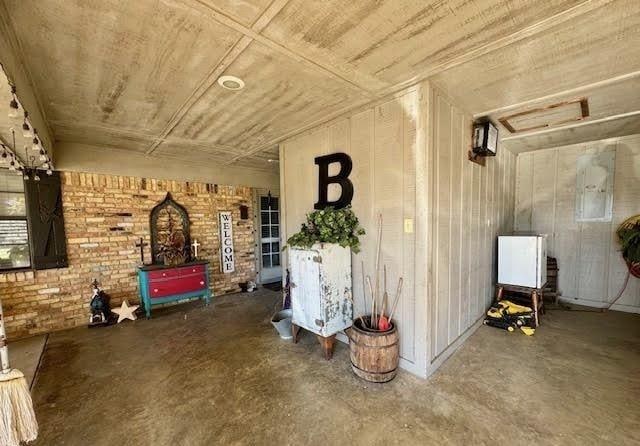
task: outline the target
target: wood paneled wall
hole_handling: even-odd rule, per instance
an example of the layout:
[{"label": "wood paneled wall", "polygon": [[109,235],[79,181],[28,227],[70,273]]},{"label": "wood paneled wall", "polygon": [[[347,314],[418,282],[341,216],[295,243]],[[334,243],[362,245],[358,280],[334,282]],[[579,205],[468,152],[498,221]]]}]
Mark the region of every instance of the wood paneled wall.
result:
[{"label": "wood paneled wall", "polygon": [[433,188],[430,196],[431,234],[431,274],[429,278],[432,298],[430,302],[430,346],[429,356],[433,369],[453,351],[482,317],[492,299],[496,277],[497,235],[510,232],[512,228],[514,203],[515,156],[507,150],[499,150],[496,157],[487,159],[484,167],[469,161],[467,153],[471,143],[472,117],[458,108],[447,97],[433,88],[430,103],[430,162]]},{"label": "wood paneled wall", "polygon": [[[626,275],[626,267],[621,257],[615,231],[619,224],[627,218],[640,213],[640,135],[580,144],[520,154],[517,160],[517,188],[515,228],[520,231],[532,231],[548,234],[549,254],[558,258],[559,272],[559,287],[563,297],[586,305],[601,307],[618,294]],[[577,222],[575,218],[577,158],[583,154],[615,150],[613,217],[612,222]],[[613,309],[640,313],[640,280],[631,278],[625,292]]]},{"label": "wood paneled wall", "polygon": [[[495,277],[496,234],[512,230],[514,202],[515,156],[506,151],[499,151],[498,157],[488,159],[485,168],[467,161],[467,153],[471,138],[471,116],[460,110],[428,83],[423,83],[385,101],[345,118],[337,120],[291,139],[281,145],[281,185],[285,238],[296,232],[306,213],[312,210],[317,196],[317,170],[313,160],[316,156],[341,151],[348,153],[353,158],[354,209],[366,230],[360,254],[353,256],[354,291],[357,314],[363,311],[361,261],[367,274],[373,274],[377,215],[383,214],[383,260],[388,269],[389,283],[394,284],[401,275],[405,282],[398,318],[401,343],[401,366],[420,376],[430,375],[476,327],[491,299]],[[405,230],[406,220],[413,221],[413,232]]]},{"label": "wood paneled wall", "polygon": [[[353,170],[350,177],[354,185],[353,208],[367,234],[361,238],[362,250],[352,258],[355,307],[356,315],[364,312],[362,273],[363,261],[365,274],[374,276],[375,250],[378,214],[383,216],[382,237],[382,262],[387,266],[389,291],[394,290],[399,276],[404,278],[403,291],[397,314],[401,343],[401,365],[416,374],[426,376],[425,276],[426,270],[425,190],[424,123],[425,113],[420,111],[423,107],[421,87],[416,87],[379,104],[346,118],[336,120],[287,141],[281,145],[281,188],[285,239],[297,231],[317,200],[318,176],[314,158],[320,155],[337,152],[349,153],[353,161]],[[404,222],[408,219],[413,221],[414,231],[409,233],[404,230]],[[329,193],[329,199],[335,199],[339,191],[337,187]]]}]

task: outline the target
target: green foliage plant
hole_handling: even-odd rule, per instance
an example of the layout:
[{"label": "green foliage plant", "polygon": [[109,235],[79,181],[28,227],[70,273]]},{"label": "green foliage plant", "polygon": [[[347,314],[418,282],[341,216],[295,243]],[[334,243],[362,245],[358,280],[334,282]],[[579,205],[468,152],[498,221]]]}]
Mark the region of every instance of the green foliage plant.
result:
[{"label": "green foliage plant", "polygon": [[631,264],[640,264],[640,215],[629,219],[622,224],[616,231],[622,250],[622,254],[625,260]]},{"label": "green foliage plant", "polygon": [[360,245],[359,236],[364,235],[366,230],[359,226],[359,221],[350,206],[347,207],[340,209],[335,209],[331,207],[311,212],[307,216],[306,222],[301,225],[301,230],[289,238],[287,242],[287,246],[308,249],[315,243],[336,243],[343,247],[350,247],[354,253],[360,252]]}]

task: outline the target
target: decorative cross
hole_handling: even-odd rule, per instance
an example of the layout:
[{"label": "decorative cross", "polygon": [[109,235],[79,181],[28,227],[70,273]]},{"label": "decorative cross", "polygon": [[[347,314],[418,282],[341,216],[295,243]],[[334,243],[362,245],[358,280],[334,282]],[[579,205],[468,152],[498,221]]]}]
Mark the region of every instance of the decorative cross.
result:
[{"label": "decorative cross", "polygon": [[144,242],[144,238],[142,237],[140,237],[139,241],[135,246],[140,248],[140,253],[142,266],[143,265],[145,264],[144,257],[144,249],[147,245],[148,247],[148,243]]},{"label": "decorative cross", "polygon": [[197,259],[198,257],[198,249],[200,245],[197,240],[198,239],[194,239],[193,243],[191,245],[193,249],[194,254],[194,258]]}]

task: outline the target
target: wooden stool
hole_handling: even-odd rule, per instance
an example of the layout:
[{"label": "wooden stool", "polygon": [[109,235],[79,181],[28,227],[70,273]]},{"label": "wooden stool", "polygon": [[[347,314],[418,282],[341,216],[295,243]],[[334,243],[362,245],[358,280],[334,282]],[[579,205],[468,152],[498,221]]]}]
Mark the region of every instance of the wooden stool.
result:
[{"label": "wooden stool", "polygon": [[[501,284],[496,284],[497,292],[496,300],[498,301],[502,300],[505,291],[509,291],[527,295],[529,296],[530,302],[528,302],[533,310],[534,322],[534,328],[537,328],[539,324],[539,314],[545,314],[545,311],[543,295],[543,290],[546,285],[540,288],[532,288],[506,284]],[[527,300],[517,296],[514,300]]]}]

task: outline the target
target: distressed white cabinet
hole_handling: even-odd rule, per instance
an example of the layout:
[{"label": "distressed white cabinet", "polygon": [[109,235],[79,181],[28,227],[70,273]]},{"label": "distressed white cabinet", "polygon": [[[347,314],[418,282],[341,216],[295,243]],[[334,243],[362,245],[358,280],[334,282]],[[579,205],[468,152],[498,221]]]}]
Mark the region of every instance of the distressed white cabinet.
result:
[{"label": "distressed white cabinet", "polygon": [[303,328],[325,338],[330,337],[352,325],[353,314],[352,293],[351,248],[344,248],[336,244],[325,244],[316,244],[310,249],[303,249],[291,248],[289,256],[291,284],[292,323],[296,326]]}]

